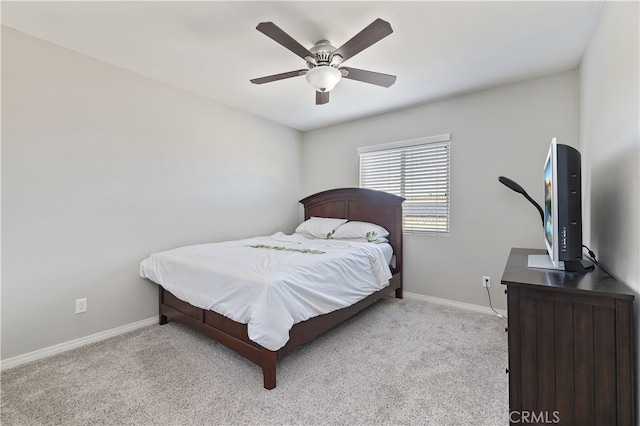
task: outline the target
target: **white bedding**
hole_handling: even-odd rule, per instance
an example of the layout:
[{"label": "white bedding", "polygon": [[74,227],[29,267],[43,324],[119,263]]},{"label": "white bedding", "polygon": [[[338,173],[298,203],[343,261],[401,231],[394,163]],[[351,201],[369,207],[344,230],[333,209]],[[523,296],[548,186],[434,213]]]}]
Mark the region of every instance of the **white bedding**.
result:
[{"label": "white bedding", "polygon": [[338,240],[310,239],[297,234],[287,235],[280,232],[271,236],[259,237],[235,241],[188,246],[154,254],[140,263],[140,276],[154,281],[179,298],[197,307],[217,312],[237,322],[247,324],[249,339],[271,350],[279,350],[289,340],[289,331],[293,324],[351,305],[387,285],[391,275],[388,264],[391,253],[390,245]]}]

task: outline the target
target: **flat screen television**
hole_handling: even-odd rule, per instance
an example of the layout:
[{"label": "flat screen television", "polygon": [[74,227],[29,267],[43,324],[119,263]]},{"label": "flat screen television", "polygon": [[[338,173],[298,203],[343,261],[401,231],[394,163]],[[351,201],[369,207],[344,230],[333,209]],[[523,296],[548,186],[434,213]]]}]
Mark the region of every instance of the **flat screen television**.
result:
[{"label": "flat screen television", "polygon": [[543,169],[544,185],[544,204],[543,213],[544,239],[548,255],[529,257],[529,266],[550,269],[580,272],[586,272],[594,268],[589,262],[583,261],[582,228],[581,166],[581,156],[578,150],[567,145],[557,143],[556,138],[552,138]]}]

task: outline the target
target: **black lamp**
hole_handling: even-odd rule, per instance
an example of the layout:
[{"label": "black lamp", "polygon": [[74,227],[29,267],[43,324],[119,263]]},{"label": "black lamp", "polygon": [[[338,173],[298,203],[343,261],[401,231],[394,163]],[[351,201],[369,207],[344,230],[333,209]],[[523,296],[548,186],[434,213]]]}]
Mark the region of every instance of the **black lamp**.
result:
[{"label": "black lamp", "polygon": [[535,206],[539,212],[541,217],[542,223],[543,228],[544,226],[544,213],[540,205],[534,201],[520,185],[510,179],[503,176],[498,177],[498,181],[503,184],[512,190],[516,192],[521,194]]}]

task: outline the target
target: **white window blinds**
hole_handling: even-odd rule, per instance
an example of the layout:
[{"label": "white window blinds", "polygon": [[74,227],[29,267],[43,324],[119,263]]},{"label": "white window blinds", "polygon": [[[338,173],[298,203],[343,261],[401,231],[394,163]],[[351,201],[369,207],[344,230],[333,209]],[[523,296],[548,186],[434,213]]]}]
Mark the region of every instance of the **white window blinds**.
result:
[{"label": "white window blinds", "polygon": [[450,134],[359,148],[360,166],[360,187],[385,191],[405,198],[403,213],[403,231],[411,233],[448,233],[450,225]]}]

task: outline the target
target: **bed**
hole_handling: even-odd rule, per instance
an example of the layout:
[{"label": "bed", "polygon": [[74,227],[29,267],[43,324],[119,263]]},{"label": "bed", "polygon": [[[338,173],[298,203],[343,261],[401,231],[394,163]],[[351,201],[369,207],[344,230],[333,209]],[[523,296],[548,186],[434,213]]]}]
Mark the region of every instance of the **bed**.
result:
[{"label": "bed", "polygon": [[[389,231],[385,242],[394,253],[385,259],[391,266],[386,272],[389,279],[350,295],[348,305],[292,324],[284,341],[276,339],[278,332],[272,338],[266,333],[260,334],[261,339],[256,338],[256,326],[250,322],[232,319],[223,308],[223,304],[210,302],[215,308],[206,309],[198,306],[211,306],[186,297],[178,286],[171,286],[160,277],[148,273],[144,274],[141,263],[141,275],[159,284],[159,324],[165,324],[170,320],[177,321],[228,347],[262,368],[264,389],[276,388],[276,365],[277,359],[308,342],[393,292],[396,298],[402,298],[402,208],[403,198],[384,192],[358,188],[339,188],[316,193],[299,201],[304,207],[304,219],[318,218],[333,218],[346,219],[350,222],[364,222],[378,225]],[[304,250],[290,249],[297,243],[289,236],[274,234],[270,240],[242,240],[237,245],[254,248],[263,256],[269,256],[272,249],[292,251],[305,251],[304,255],[296,257],[310,259],[317,253],[333,253],[326,240],[328,250],[324,251],[323,241],[311,242],[317,245],[304,245]],[[183,273],[176,280],[190,281],[200,274]],[[370,258],[376,256],[378,251],[363,246],[362,252]],[[283,242],[277,245],[261,244],[274,239]],[[331,243],[339,245],[336,250],[344,250],[339,242]],[[269,303],[273,303],[273,296],[267,296]],[[191,263],[187,260],[181,263]]]}]

